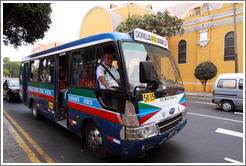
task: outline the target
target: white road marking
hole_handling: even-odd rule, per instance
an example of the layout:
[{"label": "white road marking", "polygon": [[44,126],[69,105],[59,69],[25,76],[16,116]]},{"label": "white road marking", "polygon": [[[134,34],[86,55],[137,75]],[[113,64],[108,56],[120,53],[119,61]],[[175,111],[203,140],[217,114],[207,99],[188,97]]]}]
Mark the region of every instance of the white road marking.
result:
[{"label": "white road marking", "polygon": [[186,101],[188,102],[202,104],[212,105],[216,106],[216,104],[212,103],[205,102],[193,101]]},{"label": "white road marking", "polygon": [[225,157],[224,160],[234,163],[241,163],[243,162],[236,161],[236,160]]},{"label": "white road marking", "polygon": [[236,120],[224,118],[212,116],[208,115],[200,114],[189,112],[187,113],[189,114],[199,116],[211,118],[217,119],[230,121],[234,122],[243,123],[243,121]]},{"label": "white road marking", "polygon": [[243,138],[243,133],[238,132],[230,130],[219,128],[215,131],[215,132],[228,135],[239,137]]}]

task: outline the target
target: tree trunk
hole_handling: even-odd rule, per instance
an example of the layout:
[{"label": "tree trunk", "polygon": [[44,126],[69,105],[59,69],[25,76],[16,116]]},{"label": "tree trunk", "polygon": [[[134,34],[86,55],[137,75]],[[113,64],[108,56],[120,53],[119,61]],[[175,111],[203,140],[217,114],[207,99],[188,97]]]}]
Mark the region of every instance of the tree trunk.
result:
[{"label": "tree trunk", "polygon": [[204,98],[206,95],[206,87],[207,79],[204,84]]}]

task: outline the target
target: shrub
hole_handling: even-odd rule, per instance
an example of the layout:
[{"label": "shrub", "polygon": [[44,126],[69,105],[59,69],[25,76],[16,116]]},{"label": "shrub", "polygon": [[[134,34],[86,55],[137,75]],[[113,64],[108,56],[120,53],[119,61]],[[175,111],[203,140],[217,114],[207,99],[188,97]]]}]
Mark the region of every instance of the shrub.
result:
[{"label": "shrub", "polygon": [[195,72],[194,74],[196,78],[200,80],[200,81],[203,86],[203,91],[206,92],[206,87],[207,81],[214,78],[217,74],[217,68],[213,63],[209,61],[204,61],[206,62],[203,62],[196,67]]}]

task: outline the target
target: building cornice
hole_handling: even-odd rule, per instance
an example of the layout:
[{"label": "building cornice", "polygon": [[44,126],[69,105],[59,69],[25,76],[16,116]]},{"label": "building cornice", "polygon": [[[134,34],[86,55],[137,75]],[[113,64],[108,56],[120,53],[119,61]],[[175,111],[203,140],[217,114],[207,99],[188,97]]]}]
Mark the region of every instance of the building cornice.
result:
[{"label": "building cornice", "polygon": [[[183,27],[197,24],[201,22],[208,21],[208,20],[211,21],[218,19],[219,19],[227,17],[233,16],[233,11],[231,10],[232,11],[224,12],[219,14],[206,16],[198,18],[194,20],[186,22],[183,23]],[[237,9],[236,12],[236,14],[241,14],[243,13],[243,9],[241,8],[242,9]]]},{"label": "building cornice", "polygon": [[[201,30],[202,29],[209,28],[213,28],[227,25],[232,24],[233,24],[233,18],[231,18],[229,19],[215,22],[211,22],[198,25],[195,26],[190,28],[184,28],[185,32],[184,30],[184,33],[189,33]],[[237,17],[236,20],[237,23],[242,22],[243,22],[243,16],[239,16],[241,17]]]}]

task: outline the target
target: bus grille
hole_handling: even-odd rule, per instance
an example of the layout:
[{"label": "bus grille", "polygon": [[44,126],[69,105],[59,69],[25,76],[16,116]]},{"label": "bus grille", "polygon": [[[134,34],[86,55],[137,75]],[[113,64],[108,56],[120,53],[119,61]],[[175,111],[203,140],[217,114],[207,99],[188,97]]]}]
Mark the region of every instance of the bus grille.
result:
[{"label": "bus grille", "polygon": [[180,113],[180,114],[173,117],[164,121],[158,123],[159,131],[160,135],[165,133],[171,130],[179,125],[182,121],[182,113]]}]

